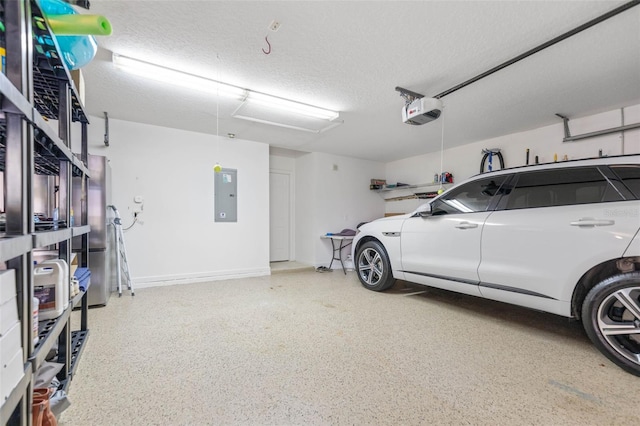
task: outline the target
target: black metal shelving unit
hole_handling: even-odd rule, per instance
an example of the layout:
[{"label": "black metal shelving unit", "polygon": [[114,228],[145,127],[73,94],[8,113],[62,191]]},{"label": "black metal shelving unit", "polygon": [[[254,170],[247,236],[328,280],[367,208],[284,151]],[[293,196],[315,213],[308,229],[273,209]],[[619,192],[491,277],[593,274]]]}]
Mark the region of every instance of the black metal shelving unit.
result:
[{"label": "black metal shelving unit", "polygon": [[[71,382],[89,333],[87,321],[88,303],[86,291],[76,295],[57,319],[39,322],[39,341],[34,345],[32,338],[33,322],[32,315],[34,250],[42,248],[55,248],[59,258],[70,263],[73,237],[80,239],[79,267],[88,267],[88,236],[91,228],[87,225],[86,202],[75,217],[76,227],[67,227],[71,219],[72,178],[90,179],[87,164],[87,131],[88,120],[69,71],[62,62],[57,44],[36,0],[0,0],[0,44],[6,50],[5,67],[0,74],[0,172],[4,172],[3,202],[6,215],[6,223],[0,229],[0,261],[16,271],[16,291],[18,303],[18,313],[21,323],[24,375],[6,399],[0,402],[0,425],[31,425],[32,379],[56,343],[58,348],[55,360],[65,366],[58,375],[62,389],[66,390]],[[35,174],[55,176],[57,181],[60,218],[60,228],[55,230],[37,230],[33,220],[33,178]],[[70,129],[73,122],[79,122],[82,127],[82,152],[77,157],[71,150]],[[74,308],[82,309],[80,330],[71,331],[70,316]],[[55,129],[49,120],[57,120]]]}]

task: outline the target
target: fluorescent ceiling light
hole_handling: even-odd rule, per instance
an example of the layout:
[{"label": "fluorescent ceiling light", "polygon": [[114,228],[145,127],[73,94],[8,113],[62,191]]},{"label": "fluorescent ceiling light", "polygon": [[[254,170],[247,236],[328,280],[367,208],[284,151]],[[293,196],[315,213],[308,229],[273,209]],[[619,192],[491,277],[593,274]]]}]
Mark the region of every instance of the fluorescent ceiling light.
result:
[{"label": "fluorescent ceiling light", "polygon": [[[119,68],[130,73],[165,83],[207,92],[244,101],[246,103],[276,109],[283,112],[301,115],[315,119],[329,121],[335,121],[339,116],[339,112],[334,111],[258,92],[199,76],[153,64],[113,53],[112,58],[114,64]],[[256,119],[252,121],[274,124],[264,120]],[[292,126],[285,127],[298,128]],[[241,117],[247,119],[251,118]]]},{"label": "fluorescent ceiling light", "polygon": [[180,71],[149,63],[113,53],[112,60],[116,67],[130,73],[161,82],[196,90],[202,92],[202,91],[240,100],[246,98],[248,91],[242,88]]},{"label": "fluorescent ceiling light", "polygon": [[276,108],[285,111],[304,115],[315,118],[331,121],[339,117],[339,113],[334,111],[329,110],[277,97],[257,92],[250,91],[248,98],[248,101],[257,103],[264,106]]}]

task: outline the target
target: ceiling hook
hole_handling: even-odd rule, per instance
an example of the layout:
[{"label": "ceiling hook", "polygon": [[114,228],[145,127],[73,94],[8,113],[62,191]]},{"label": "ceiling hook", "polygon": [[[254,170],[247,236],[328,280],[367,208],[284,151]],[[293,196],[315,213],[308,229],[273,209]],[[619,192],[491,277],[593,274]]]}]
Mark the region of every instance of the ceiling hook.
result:
[{"label": "ceiling hook", "polygon": [[271,52],[271,45],[269,41],[268,40],[268,36],[265,36],[265,40],[268,46],[268,50],[267,51],[263,48],[262,50],[264,54],[269,55]]}]

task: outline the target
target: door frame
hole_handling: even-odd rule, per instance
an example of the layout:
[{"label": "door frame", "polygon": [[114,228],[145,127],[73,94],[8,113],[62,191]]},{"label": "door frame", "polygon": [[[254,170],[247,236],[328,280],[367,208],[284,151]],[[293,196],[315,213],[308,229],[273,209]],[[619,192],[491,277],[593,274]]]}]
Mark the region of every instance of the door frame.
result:
[{"label": "door frame", "polygon": [[289,229],[289,261],[296,261],[295,238],[295,225],[296,221],[295,216],[295,175],[294,171],[281,169],[275,169],[269,168],[270,180],[271,178],[271,173],[275,173],[288,175],[289,179]]}]

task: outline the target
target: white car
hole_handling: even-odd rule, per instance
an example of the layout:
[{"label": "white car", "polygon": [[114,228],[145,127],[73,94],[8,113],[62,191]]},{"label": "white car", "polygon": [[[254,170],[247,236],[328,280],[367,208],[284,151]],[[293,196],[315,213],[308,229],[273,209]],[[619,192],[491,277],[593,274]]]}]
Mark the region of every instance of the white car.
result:
[{"label": "white car", "polygon": [[626,371],[640,376],[640,155],[633,155],[561,162],[508,169],[477,175],[457,185],[410,214],[385,218],[362,225],[353,242],[353,254],[357,274],[364,287],[377,291],[388,289],[398,279],[522,306],[582,320],[588,336],[603,354]]}]

